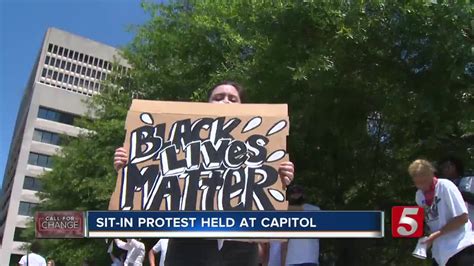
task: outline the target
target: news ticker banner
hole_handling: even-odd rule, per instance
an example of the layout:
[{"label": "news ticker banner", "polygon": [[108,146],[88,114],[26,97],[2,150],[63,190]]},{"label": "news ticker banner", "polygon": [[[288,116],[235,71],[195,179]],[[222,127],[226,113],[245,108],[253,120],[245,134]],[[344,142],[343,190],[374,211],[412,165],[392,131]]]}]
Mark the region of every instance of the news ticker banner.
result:
[{"label": "news ticker banner", "polygon": [[380,211],[252,211],[154,211],[89,211],[85,212],[69,212],[65,215],[61,215],[61,212],[37,212],[36,217],[36,237],[43,238],[79,237],[98,238],[144,238],[148,237],[161,238],[380,238],[384,237],[384,212]]}]

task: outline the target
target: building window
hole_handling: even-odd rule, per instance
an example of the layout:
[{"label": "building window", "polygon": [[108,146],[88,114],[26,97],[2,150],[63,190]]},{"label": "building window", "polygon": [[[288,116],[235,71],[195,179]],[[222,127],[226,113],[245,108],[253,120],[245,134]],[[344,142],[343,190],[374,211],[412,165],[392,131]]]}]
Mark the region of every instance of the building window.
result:
[{"label": "building window", "polygon": [[82,63],[83,59],[84,55],[85,54],[81,53],[79,55],[79,61],[81,61]]},{"label": "building window", "polygon": [[73,83],[74,78],[72,75],[69,77],[68,84],[72,85]]},{"label": "building window", "polygon": [[54,66],[56,58],[55,60],[55,58],[51,58],[50,63],[49,65]]},{"label": "building window", "polygon": [[87,68],[87,71],[86,76],[89,76],[90,78],[91,74],[91,69],[89,68]]},{"label": "building window", "polygon": [[47,74],[47,78],[51,78],[52,76],[53,71],[50,69],[49,69]]},{"label": "building window", "polygon": [[28,160],[28,164],[39,166],[43,167],[52,168],[52,160],[51,156],[30,152]]},{"label": "building window", "polygon": [[61,82],[63,78],[63,73],[60,72],[58,76],[58,81]]},{"label": "building window", "polygon": [[57,133],[46,131],[45,130],[35,129],[34,132],[33,136],[33,140],[45,143],[56,145],[60,145],[60,135]]},{"label": "building window", "polygon": [[56,54],[57,54],[58,46],[56,45],[54,45],[53,49],[53,53]]},{"label": "building window", "polygon": [[20,201],[19,210],[18,214],[26,216],[33,216],[34,210],[36,208],[37,204],[28,202]]},{"label": "building window", "polygon": [[74,52],[74,60],[77,60],[78,58],[78,52]]},{"label": "building window", "polygon": [[64,69],[66,65],[66,61],[61,61],[61,68]]},{"label": "building window", "polygon": [[77,69],[76,73],[80,74],[82,67],[79,65],[77,65]]},{"label": "building window", "polygon": [[73,63],[71,68],[71,72],[75,72],[76,70],[76,64]]},{"label": "building window", "polygon": [[86,73],[87,68],[86,67],[82,67],[81,72],[82,75],[85,75]]},{"label": "building window", "polygon": [[86,65],[89,58],[88,54],[87,56],[86,54],[84,57],[84,63],[86,63]]},{"label": "building window", "polygon": [[69,75],[67,74],[64,75],[63,83],[67,83],[69,78]]},{"label": "building window", "polygon": [[[24,236],[26,229],[26,228],[15,227],[14,238],[13,240],[19,242],[27,242],[29,241],[28,237]],[[33,216],[31,215],[30,215],[28,216]]]},{"label": "building window", "polygon": [[47,64],[48,66],[50,59],[50,57],[48,56],[46,56],[45,60],[45,64]]},{"label": "building window", "polygon": [[78,116],[67,113],[66,113],[43,107],[39,107],[38,117],[41,118],[66,124],[73,125],[74,121],[74,119]]},{"label": "building window", "polygon": [[62,55],[63,51],[63,47],[59,47],[58,55]]},{"label": "building window", "polygon": [[69,56],[68,55],[69,49],[66,48],[65,47],[64,52],[62,55],[65,57]]},{"label": "building window", "polygon": [[57,59],[56,60],[55,67],[59,68],[61,63],[61,60]]},{"label": "building window", "polygon": [[52,79],[56,80],[57,78],[58,73],[59,72],[55,71],[54,70]]},{"label": "building window", "polygon": [[101,59],[99,59],[99,62],[98,67],[102,68],[103,64],[103,60]]},{"label": "building window", "polygon": [[69,50],[68,58],[73,59],[74,51],[73,50]]},{"label": "building window", "polygon": [[103,72],[98,71],[96,77],[96,79],[101,79],[101,73]]},{"label": "building window", "polygon": [[74,77],[74,86],[77,86],[79,81],[79,78],[78,77]]},{"label": "building window", "polygon": [[47,71],[47,69],[45,68],[42,69],[42,74],[41,75],[42,77],[46,77]]},{"label": "building window", "polygon": [[52,52],[53,46],[54,45],[50,43],[48,46],[48,52]]},{"label": "building window", "polygon": [[67,62],[66,66],[66,70],[69,71],[70,71],[71,67],[71,62]]},{"label": "building window", "polygon": [[37,178],[29,176],[25,176],[24,185],[23,184],[23,189],[26,189],[36,191],[41,191],[42,187],[42,183],[40,178]]}]

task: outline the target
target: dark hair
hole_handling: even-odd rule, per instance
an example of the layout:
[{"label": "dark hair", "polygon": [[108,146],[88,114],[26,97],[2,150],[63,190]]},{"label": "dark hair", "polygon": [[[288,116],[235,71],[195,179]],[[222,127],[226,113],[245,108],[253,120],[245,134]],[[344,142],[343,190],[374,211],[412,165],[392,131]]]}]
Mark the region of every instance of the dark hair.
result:
[{"label": "dark hair", "polygon": [[224,80],[216,84],[209,90],[208,89],[207,98],[209,100],[211,96],[213,91],[218,87],[222,85],[229,85],[234,87],[237,91],[239,95],[240,100],[242,103],[246,101],[246,95],[244,87],[236,82],[228,80]]},{"label": "dark hair", "polygon": [[[289,205],[301,205],[305,203],[305,196],[304,189],[302,186],[294,184],[290,184],[287,188],[286,192],[286,196],[289,203]],[[298,195],[300,195],[299,197],[295,197]]]},{"label": "dark hair", "polygon": [[[452,163],[454,166],[458,175],[460,176],[464,176],[464,165],[461,159],[457,157],[453,156],[449,156],[445,157],[439,161],[438,166],[440,166],[445,163],[448,162]],[[440,168],[439,170],[441,170]]]},{"label": "dark hair", "polygon": [[31,252],[36,253],[38,253],[40,249],[40,245],[38,241],[33,241],[30,246],[30,248]]}]

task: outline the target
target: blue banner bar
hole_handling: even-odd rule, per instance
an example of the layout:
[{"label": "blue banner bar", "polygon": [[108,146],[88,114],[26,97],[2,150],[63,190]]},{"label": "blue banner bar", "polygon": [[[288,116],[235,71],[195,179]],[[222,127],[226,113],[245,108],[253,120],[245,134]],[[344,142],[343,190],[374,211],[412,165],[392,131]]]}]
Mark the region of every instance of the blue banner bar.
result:
[{"label": "blue banner bar", "polygon": [[383,225],[384,213],[380,211],[260,211],[256,212],[246,211],[200,211],[196,212],[184,211],[88,211],[87,215],[87,232],[89,237],[200,237],[265,238],[295,237],[300,238],[341,237],[383,237]]}]

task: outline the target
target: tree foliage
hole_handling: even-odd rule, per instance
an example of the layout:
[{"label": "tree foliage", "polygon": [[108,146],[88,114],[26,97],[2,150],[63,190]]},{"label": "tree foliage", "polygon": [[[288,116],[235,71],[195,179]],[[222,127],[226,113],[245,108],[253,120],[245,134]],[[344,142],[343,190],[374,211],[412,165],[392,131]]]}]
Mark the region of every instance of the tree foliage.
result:
[{"label": "tree foliage", "polygon": [[[324,265],[415,265],[419,262],[408,255],[414,245],[413,241],[391,239],[389,219],[390,206],[402,204],[414,204],[414,189],[406,172],[408,162],[419,157],[435,160],[449,153],[456,153],[472,166],[474,155],[472,136],[474,111],[473,105],[474,85],[473,30],[471,26],[473,11],[469,5],[444,3],[365,1],[312,1],[295,3],[240,1],[225,3],[208,1],[196,2],[179,1],[164,5],[142,2],[143,7],[150,15],[149,21],[135,28],[137,37],[122,51],[132,68],[125,76],[118,73],[113,77],[114,84],[107,87],[89,102],[96,118],[83,124],[91,131],[70,142],[56,159],[54,169],[44,177],[45,184],[41,208],[47,210],[86,210],[105,209],[116,180],[112,164],[113,150],[122,144],[125,115],[132,97],[168,100],[204,100],[207,90],[215,82],[224,79],[236,80],[247,87],[251,103],[289,103],[291,130],[288,146],[291,158],[296,166],[296,181],[307,186],[311,201],[326,210],[386,210],[386,237],[382,239],[322,240],[322,261]],[[77,265],[84,253],[98,261],[107,261],[103,241],[87,240],[60,240],[45,244],[59,261],[69,265]]]}]

